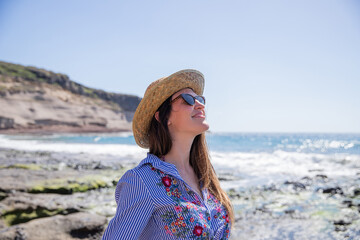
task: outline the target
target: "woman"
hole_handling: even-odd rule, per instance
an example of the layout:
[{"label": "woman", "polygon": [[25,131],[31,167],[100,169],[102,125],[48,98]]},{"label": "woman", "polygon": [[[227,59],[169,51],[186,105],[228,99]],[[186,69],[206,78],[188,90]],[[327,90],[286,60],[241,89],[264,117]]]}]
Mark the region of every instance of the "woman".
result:
[{"label": "woman", "polygon": [[228,239],[230,235],[230,227],[234,220],[232,207],[229,199],[225,192],[220,188],[219,181],[210,162],[204,132],[210,127],[205,119],[205,98],[201,96],[204,88],[204,76],[196,70],[183,70],[151,83],[137,109],[133,119],[133,131],[135,140],[140,147],[149,148],[149,152],[146,158],[136,167],[126,172],[117,184],[115,195],[117,206],[116,215],[110,222],[104,234],[103,239],[210,239]]}]

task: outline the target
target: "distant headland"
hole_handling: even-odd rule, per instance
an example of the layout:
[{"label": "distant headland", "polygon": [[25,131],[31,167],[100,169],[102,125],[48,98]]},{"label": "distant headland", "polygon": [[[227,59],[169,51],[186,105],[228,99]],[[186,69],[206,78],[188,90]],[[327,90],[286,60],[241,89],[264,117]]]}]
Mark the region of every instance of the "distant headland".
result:
[{"label": "distant headland", "polygon": [[11,134],[22,133],[39,133],[44,134],[48,133],[69,132],[79,133],[94,132],[108,132],[131,131],[131,124],[134,113],[141,99],[137,96],[125,94],[112,93],[97,89],[87,87],[73,81],[66,75],[30,66],[26,66],[0,61],[0,133],[7,133]]}]

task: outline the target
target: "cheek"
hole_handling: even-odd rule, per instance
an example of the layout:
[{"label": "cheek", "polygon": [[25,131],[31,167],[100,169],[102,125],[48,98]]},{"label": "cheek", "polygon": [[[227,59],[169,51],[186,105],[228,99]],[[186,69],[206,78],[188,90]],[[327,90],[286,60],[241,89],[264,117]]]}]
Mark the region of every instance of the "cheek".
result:
[{"label": "cheek", "polygon": [[175,107],[170,114],[169,121],[174,125],[181,125],[185,123],[189,124],[188,123],[190,119],[191,121],[191,111],[190,111],[187,109],[176,109],[176,107]]},{"label": "cheek", "polygon": [[179,112],[173,111],[170,115],[169,119],[170,123],[174,126],[175,125],[181,124],[182,121],[183,123],[183,117],[180,113],[179,115]]},{"label": "cheek", "polygon": [[181,105],[177,104],[173,104],[171,108],[171,113],[176,113],[180,111],[181,109]]}]

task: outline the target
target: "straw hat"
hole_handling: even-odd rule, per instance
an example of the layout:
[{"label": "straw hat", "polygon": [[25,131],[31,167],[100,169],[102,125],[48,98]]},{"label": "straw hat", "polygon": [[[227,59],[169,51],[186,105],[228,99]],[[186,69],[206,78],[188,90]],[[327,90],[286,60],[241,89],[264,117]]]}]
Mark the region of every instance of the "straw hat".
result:
[{"label": "straw hat", "polygon": [[132,128],[135,140],[138,145],[143,148],[149,148],[148,136],[148,132],[150,125],[151,120],[157,110],[165,100],[174,94],[182,89],[187,88],[191,88],[196,94],[201,95],[203,94],[204,86],[204,78],[203,74],[198,71],[190,69],[186,69],[177,72],[167,77],[161,78],[151,83],[146,90],[143,98],[139,104],[135,112],[133,120]]}]

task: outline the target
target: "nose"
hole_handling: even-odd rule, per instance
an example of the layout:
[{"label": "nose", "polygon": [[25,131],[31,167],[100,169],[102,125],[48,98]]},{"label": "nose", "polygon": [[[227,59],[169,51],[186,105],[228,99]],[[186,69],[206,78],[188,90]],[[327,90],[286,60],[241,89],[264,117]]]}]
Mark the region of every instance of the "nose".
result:
[{"label": "nose", "polygon": [[205,105],[200,102],[196,99],[195,98],[195,103],[194,108],[197,109],[204,109],[205,107]]}]

